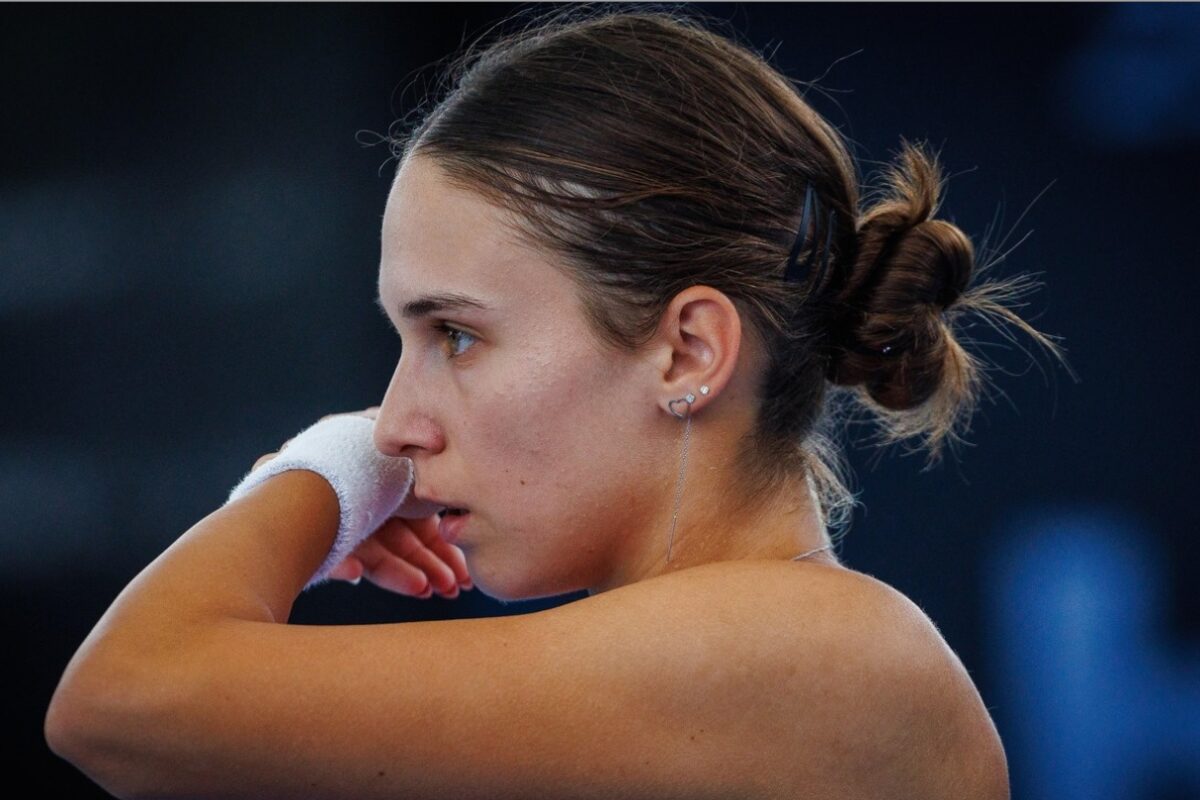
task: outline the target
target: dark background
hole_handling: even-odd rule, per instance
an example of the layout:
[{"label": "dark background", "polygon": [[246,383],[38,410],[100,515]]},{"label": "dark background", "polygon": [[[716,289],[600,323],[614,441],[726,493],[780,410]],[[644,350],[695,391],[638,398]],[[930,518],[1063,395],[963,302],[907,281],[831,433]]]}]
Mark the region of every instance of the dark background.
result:
[{"label": "dark background", "polygon": [[[941,215],[1008,255],[994,273],[1035,272],[1046,285],[1021,312],[1041,330],[1063,336],[1078,382],[1043,354],[1031,357],[984,330],[972,332],[995,365],[993,398],[982,405],[960,456],[926,472],[920,455],[850,450],[862,503],[840,552],[848,565],[898,587],[930,615],[974,678],[1007,746],[1015,797],[1200,798],[1200,675],[1194,473],[1197,257],[1200,161],[1200,6],[1181,4],[888,4],[702,4],[791,77],[821,83],[807,98],[851,140],[863,161],[887,161],[903,136],[933,142],[951,179]],[[0,567],[9,655],[8,750],[35,785],[80,797],[104,794],[44,746],[41,724],[51,693],[71,655],[123,586],[181,533],[220,504],[254,460],[323,415],[378,404],[399,352],[374,304],[381,214],[394,166],[386,147],[362,144],[409,110],[437,75],[426,67],[516,8],[510,4],[264,5],[8,5],[0,10],[0,376]],[[297,599],[293,621],[341,623],[523,613],[582,596],[501,606],[471,591],[452,601],[401,598],[365,584],[324,586]],[[1111,652],[1146,654],[1161,670],[1130,666],[1127,678],[1150,694],[1127,714],[1108,704],[1126,683],[1105,684],[1114,660],[1069,642],[1092,631],[1129,630]],[[1105,620],[1129,619],[1121,575],[1127,564],[1141,570],[1125,589],[1151,601],[1152,613],[1119,629]],[[1128,744],[1147,730],[1162,730],[1172,743]],[[1071,706],[1051,681],[1086,687]],[[1100,790],[1085,784],[1106,769]]]}]

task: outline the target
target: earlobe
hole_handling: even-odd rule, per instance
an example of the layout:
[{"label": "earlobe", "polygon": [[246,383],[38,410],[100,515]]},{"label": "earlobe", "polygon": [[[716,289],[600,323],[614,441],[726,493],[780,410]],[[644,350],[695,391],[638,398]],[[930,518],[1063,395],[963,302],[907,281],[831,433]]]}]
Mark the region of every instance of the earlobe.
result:
[{"label": "earlobe", "polygon": [[[685,408],[683,404],[686,404],[687,414],[691,414],[691,407],[696,399],[696,395],[690,392],[683,397],[668,401],[668,409],[676,418],[684,419],[686,414],[676,408],[676,404],[680,404],[679,409]],[[702,385],[699,390],[701,395],[707,395],[710,391],[709,385]]]},{"label": "earlobe", "polygon": [[[685,416],[685,411],[690,414],[690,407],[695,399],[695,394],[689,393],[682,398],[678,398],[668,401],[668,411],[677,418],[683,419]],[[676,410],[676,404],[680,404],[680,410]]]}]

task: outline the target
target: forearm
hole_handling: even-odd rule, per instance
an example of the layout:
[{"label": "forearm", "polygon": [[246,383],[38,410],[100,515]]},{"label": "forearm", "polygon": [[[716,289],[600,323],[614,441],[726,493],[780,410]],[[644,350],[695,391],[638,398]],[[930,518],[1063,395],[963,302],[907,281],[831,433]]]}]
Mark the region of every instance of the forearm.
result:
[{"label": "forearm", "polygon": [[100,622],[136,638],[139,632],[184,627],[227,618],[286,623],[295,599],[328,553],[338,528],[338,499],[326,480],[312,471],[296,469],[272,477],[243,498],[215,510],[182,535],[125,588]]},{"label": "forearm", "polygon": [[80,742],[87,748],[89,720],[103,719],[103,725],[142,724],[172,692],[187,690],[178,683],[194,666],[187,663],[197,644],[217,626],[232,619],[282,624],[287,622],[295,599],[329,551],[337,531],[339,509],[336,495],[323,477],[307,470],[292,470],[270,478],[241,499],[215,510],[187,531],[150,564],[118,596],[74,655],[58,686],[47,715],[46,732],[52,746],[73,749],[67,742]]}]

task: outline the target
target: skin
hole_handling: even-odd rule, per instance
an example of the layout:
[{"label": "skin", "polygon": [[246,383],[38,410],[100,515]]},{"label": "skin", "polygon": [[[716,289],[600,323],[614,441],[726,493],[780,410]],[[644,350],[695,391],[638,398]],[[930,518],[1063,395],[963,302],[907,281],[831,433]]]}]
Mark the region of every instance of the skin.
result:
[{"label": "skin", "polygon": [[[72,658],[48,708],[44,729],[50,747],[118,797],[614,797],[682,797],[1008,798],[1007,769],[998,736],[969,676],[921,610],[892,588],[827,559],[787,560],[821,543],[817,512],[803,501],[767,503],[746,515],[725,494],[731,453],[753,410],[746,379],[760,365],[726,296],[705,286],[691,287],[674,299],[653,342],[635,357],[616,358],[597,347],[584,325],[568,281],[547,262],[506,239],[506,226],[477,196],[449,188],[430,163],[409,161],[395,180],[385,215],[380,289],[405,345],[382,405],[358,413],[374,418],[377,448],[414,459],[418,504],[431,494],[473,511],[459,548],[439,541],[433,517],[389,522],[338,568],[343,579],[365,576],[394,591],[451,591],[470,578],[495,598],[535,597],[588,588],[590,596],[540,613],[419,623],[317,626],[288,624],[294,600],[331,548],[339,519],[337,496],[320,474],[286,470],[196,523],[126,586]],[[687,488],[669,565],[665,560],[681,423],[666,404],[705,383],[713,390],[696,398]],[[472,293],[494,309],[407,320],[396,308],[428,292]],[[476,337],[449,336],[430,324],[443,319]],[[808,498],[801,484],[788,497]]]},{"label": "skin", "polygon": [[[436,496],[472,511],[457,546],[465,553],[471,579],[491,597],[523,600],[583,590],[596,594],[662,574],[710,562],[746,559],[786,559],[826,543],[817,509],[804,482],[794,483],[747,515],[721,488],[731,484],[734,447],[751,426],[756,400],[749,388],[763,361],[729,297],[708,286],[693,286],[678,294],[665,313],[654,339],[635,356],[605,350],[588,328],[572,282],[546,254],[521,246],[499,210],[476,194],[451,185],[433,160],[415,155],[399,169],[384,211],[379,289],[381,303],[403,341],[402,353],[377,414],[375,440],[380,453],[413,459],[418,497]],[[696,394],[684,492],[668,564],[667,552],[684,423],[669,413],[669,400]],[[489,308],[447,310],[416,319],[403,318],[400,307],[422,296],[442,292],[466,293]],[[452,554],[449,563],[433,567],[445,585],[461,572]],[[352,562],[334,574],[352,579],[358,570]],[[824,553],[810,558],[836,565],[834,557]],[[435,329],[443,323],[464,333]],[[436,548],[435,538],[417,537]]]}]

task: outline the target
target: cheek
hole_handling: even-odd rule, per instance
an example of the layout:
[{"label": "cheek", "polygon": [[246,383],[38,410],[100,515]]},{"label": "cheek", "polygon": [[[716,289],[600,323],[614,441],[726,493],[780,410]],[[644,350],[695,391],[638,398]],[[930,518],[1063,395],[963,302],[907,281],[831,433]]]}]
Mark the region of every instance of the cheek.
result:
[{"label": "cheek", "polygon": [[496,387],[472,409],[471,416],[478,422],[470,436],[468,468],[482,470],[478,474],[489,483],[487,493],[500,508],[517,509],[529,515],[563,513],[564,506],[579,508],[598,487],[597,465],[610,462],[609,454],[600,452],[612,437],[604,434],[611,426],[605,416],[613,410],[604,404],[613,402],[603,394],[610,381],[604,376],[562,370],[558,365],[576,363],[578,355],[556,355],[530,359],[506,369],[504,379],[491,384]]},{"label": "cheek", "polygon": [[482,412],[478,418],[483,426],[480,439],[491,453],[505,454],[504,461],[514,467],[519,466],[523,471],[536,470],[535,474],[521,477],[536,478],[571,453],[578,440],[581,426],[586,425],[588,415],[594,412],[595,389],[576,378],[539,361],[511,371],[506,382],[479,408]]}]

